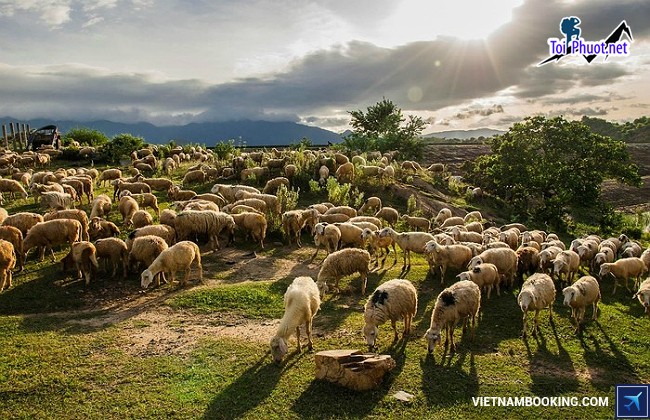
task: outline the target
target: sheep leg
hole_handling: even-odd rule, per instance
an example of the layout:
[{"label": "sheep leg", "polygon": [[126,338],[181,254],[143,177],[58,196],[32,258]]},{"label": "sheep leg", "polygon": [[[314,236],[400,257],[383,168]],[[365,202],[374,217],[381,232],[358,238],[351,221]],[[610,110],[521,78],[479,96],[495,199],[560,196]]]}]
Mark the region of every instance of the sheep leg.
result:
[{"label": "sheep leg", "polygon": [[367,273],[362,273],[362,279],[361,277],[362,283],[361,292],[362,296],[365,296],[365,294],[367,283]]},{"label": "sheep leg", "polygon": [[[2,275],[0,281],[0,292],[4,290],[5,289],[5,285],[7,278],[7,272],[3,270]],[[9,288],[8,286],[7,288]]]},{"label": "sheep leg", "polygon": [[525,311],[523,315],[523,319],[522,338],[524,338],[525,339],[527,335],[527,313],[529,312]]},{"label": "sheep leg", "polygon": [[452,324],[448,324],[447,329],[448,329],[447,332],[449,336],[450,342],[450,350],[451,352],[455,352],[456,350],[456,346],[454,342],[454,325]]},{"label": "sheep leg", "polygon": [[399,335],[397,331],[396,321],[392,319],[391,324],[394,331],[394,338],[393,342],[397,342],[399,339]]},{"label": "sheep leg", "polygon": [[618,278],[614,277],[614,286],[613,293],[611,294],[615,295],[616,294],[617,284],[617,279]]},{"label": "sheep leg", "polygon": [[300,333],[300,328],[298,325],[296,328],[297,347],[298,352],[301,352],[302,350],[301,346]]},{"label": "sheep leg", "polygon": [[8,281],[7,288],[13,287],[12,286],[12,274],[11,270],[7,270],[6,277],[7,280],[5,281]]},{"label": "sheep leg", "polygon": [[536,309],[535,314],[534,323],[533,336],[536,337],[539,330],[539,309]]},{"label": "sheep leg", "polygon": [[444,280],[446,271],[446,267],[447,268],[445,264],[442,264],[440,268],[441,276],[441,285],[444,285]]},{"label": "sheep leg", "polygon": [[[50,246],[46,247],[48,250],[49,248],[49,250],[51,254],[51,258],[52,262],[55,262],[56,261],[54,253],[52,247],[48,247]],[[43,258],[40,260],[43,261]]]},{"label": "sheep leg", "polygon": [[409,335],[410,335],[412,319],[412,314],[408,314],[404,316],[404,327],[403,336],[404,338]]},{"label": "sheep leg", "polygon": [[490,299],[491,292],[492,288],[492,285],[489,285],[485,288],[487,288],[487,299]]},{"label": "sheep leg", "polygon": [[335,284],[334,288],[336,291],[336,293],[339,293],[340,292],[339,285],[339,281],[340,277],[336,277],[335,280]]},{"label": "sheep leg", "polygon": [[598,301],[595,301],[593,305],[593,313],[592,318],[594,321],[597,320],[598,306]]},{"label": "sheep leg", "polygon": [[191,271],[191,267],[190,265],[187,269],[185,274],[182,280],[181,279],[180,287],[183,287],[187,285],[188,283]]},{"label": "sheep leg", "polygon": [[312,319],[310,318],[306,323],[306,332],[308,343],[307,347],[309,351],[313,351],[312,331]]}]

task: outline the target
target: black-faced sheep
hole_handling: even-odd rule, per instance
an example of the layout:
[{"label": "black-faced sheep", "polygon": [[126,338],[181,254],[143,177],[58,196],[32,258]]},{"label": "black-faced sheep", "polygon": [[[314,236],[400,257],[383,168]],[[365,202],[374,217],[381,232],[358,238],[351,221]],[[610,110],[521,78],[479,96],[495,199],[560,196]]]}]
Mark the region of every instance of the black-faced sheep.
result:
[{"label": "black-faced sheep", "polygon": [[403,337],[406,338],[410,333],[412,320],[417,311],[417,291],[410,281],[403,279],[394,279],[386,282],[379,286],[369,298],[364,309],[364,316],[365,324],[363,328],[363,332],[370,350],[374,349],[378,333],[378,326],[390,320],[394,331],[394,341],[397,341],[399,337],[396,326],[397,321],[403,319],[404,323]]}]

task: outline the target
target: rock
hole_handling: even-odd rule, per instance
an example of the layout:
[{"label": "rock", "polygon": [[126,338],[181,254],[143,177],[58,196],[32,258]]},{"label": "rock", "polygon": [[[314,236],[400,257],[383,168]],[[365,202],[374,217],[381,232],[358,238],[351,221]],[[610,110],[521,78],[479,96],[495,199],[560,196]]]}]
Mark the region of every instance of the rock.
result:
[{"label": "rock", "polygon": [[392,395],[392,397],[400,401],[406,402],[410,402],[415,396],[411,394],[404,391],[399,391]]},{"label": "rock", "polygon": [[390,355],[380,355],[373,353],[366,353],[356,350],[332,350],[319,352],[315,355],[316,371],[316,378],[326,380],[357,391],[363,391],[373,389],[380,385],[385,374],[389,371],[395,368],[396,364]]}]

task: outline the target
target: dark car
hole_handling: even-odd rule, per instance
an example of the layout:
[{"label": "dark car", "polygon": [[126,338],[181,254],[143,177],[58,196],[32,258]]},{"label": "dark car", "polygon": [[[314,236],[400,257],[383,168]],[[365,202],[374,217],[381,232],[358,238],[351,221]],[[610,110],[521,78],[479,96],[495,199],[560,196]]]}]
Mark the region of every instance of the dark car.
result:
[{"label": "dark car", "polygon": [[60,134],[56,125],[48,125],[43,127],[30,131],[28,138],[28,143],[27,148],[32,150],[36,150],[45,145],[52,145],[55,149],[59,149],[60,145]]}]

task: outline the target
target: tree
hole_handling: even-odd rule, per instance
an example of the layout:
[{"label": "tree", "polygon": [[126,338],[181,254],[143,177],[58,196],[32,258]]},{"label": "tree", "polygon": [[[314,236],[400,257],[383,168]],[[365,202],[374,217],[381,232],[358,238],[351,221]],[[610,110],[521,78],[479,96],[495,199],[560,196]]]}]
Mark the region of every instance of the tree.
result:
[{"label": "tree", "polygon": [[423,150],[423,143],[419,137],[426,124],[422,118],[410,115],[405,119],[402,114],[402,110],[391,101],[384,99],[373,106],[368,107],[366,112],[360,110],[347,112],[353,117],[350,124],[353,128],[352,133],[344,138],[343,144],[348,150],[369,151],[378,150],[382,152],[398,150],[401,158],[405,159],[421,157]]},{"label": "tree", "polygon": [[85,145],[98,147],[106,144],[109,140],[105,134],[97,130],[84,127],[76,127],[69,130],[62,138],[62,144],[65,146],[71,145],[72,141],[77,141],[81,145]]},{"label": "tree", "polygon": [[582,122],[568,121],[561,117],[550,119],[540,116],[526,118],[523,122],[514,124],[507,133],[493,138],[490,143],[492,154],[479,157],[470,168],[468,177],[471,181],[504,200],[513,214],[524,220],[548,223],[551,227],[562,228],[565,214],[586,216],[588,222],[600,223],[605,219],[607,206],[601,199],[601,185],[604,179],[614,178],[631,185],[640,185],[641,181],[637,166],[631,163],[625,143],[592,132]]},{"label": "tree", "polygon": [[101,149],[100,153],[104,160],[106,160],[111,163],[118,163],[123,158],[129,157],[132,152],[141,148],[144,147],[145,142],[142,137],[134,136],[131,134],[124,134],[119,134],[113,137],[110,142],[106,143]]}]

